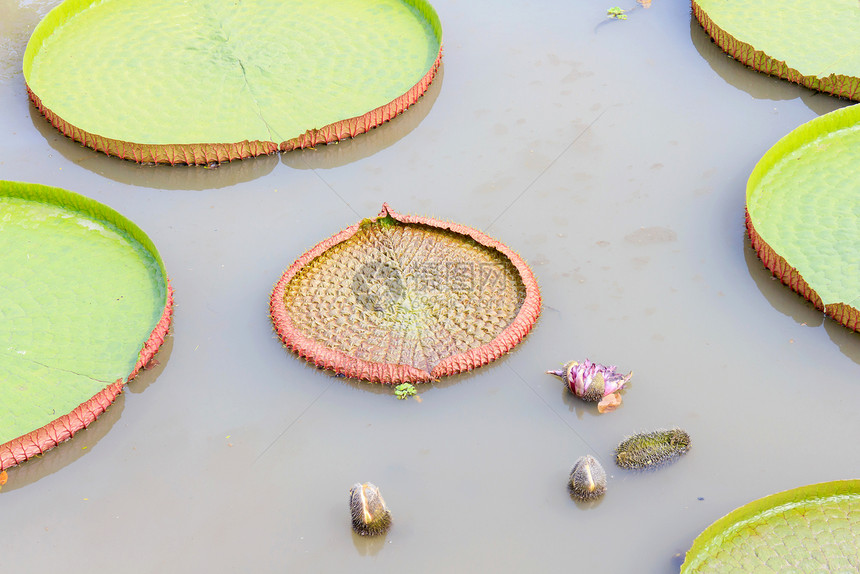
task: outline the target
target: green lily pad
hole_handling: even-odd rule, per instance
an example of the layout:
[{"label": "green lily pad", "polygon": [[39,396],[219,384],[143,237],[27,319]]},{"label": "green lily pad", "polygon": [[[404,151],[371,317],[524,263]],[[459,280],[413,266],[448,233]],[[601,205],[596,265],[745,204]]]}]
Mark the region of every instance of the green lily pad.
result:
[{"label": "green lily pad", "polygon": [[103,204],[63,189],[33,184],[0,181],[0,312],[0,439],[0,469],[15,465],[67,439],[94,420],[122,389],[123,382],[133,377],[155,354],[169,327],[172,298],[161,259],[149,238],[132,222]]},{"label": "green lily pad", "polygon": [[827,114],[800,126],[781,139],[763,156],[754,169],[747,183],[747,227],[753,246],[766,266],[786,284],[840,322],[854,330],[860,330],[860,182],[855,168],[860,164],[860,106],[854,105]]},{"label": "green lily pad", "polygon": [[860,530],[860,480],[843,480],[806,486],[767,496],[740,507],[712,524],[696,538],[681,569],[681,573],[702,573],[711,572],[724,574],[758,572],[860,572],[860,541],[856,535]]},{"label": "green lily pad", "polygon": [[860,4],[855,0],[692,0],[693,13],[706,31],[720,47],[737,60],[760,71],[792,81],[813,89],[860,101],[860,34],[857,29],[860,18]]},{"label": "green lily pad", "polygon": [[109,154],[145,162],[180,163],[208,163],[311,146],[357,135],[391,119],[417,100],[432,81],[441,59],[441,26],[433,7],[424,0],[242,0],[67,0],[50,12],[34,30],[24,56],[23,71],[33,102],[60,131],[86,145]]},{"label": "green lily pad", "polygon": [[319,243],[292,264],[277,283],[269,300],[273,323],[284,344],[314,364],[354,378],[383,383],[425,382],[480,367],[504,355],[527,335],[540,313],[541,299],[534,275],[521,257],[501,243],[470,227],[429,218],[398,214],[386,204],[376,218],[364,220]]}]

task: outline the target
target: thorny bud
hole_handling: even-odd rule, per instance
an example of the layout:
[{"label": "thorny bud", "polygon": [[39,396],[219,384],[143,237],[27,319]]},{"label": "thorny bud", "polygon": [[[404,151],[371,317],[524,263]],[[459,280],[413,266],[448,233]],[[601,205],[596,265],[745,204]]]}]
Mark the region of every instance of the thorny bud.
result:
[{"label": "thorny bud", "polygon": [[391,515],[379,491],[378,487],[371,483],[356,484],[350,488],[350,506],[353,528],[357,534],[364,536],[382,534],[388,530],[392,522]]},{"label": "thorny bud", "polygon": [[593,457],[589,455],[584,455],[577,460],[570,473],[569,488],[572,495],[576,498],[583,501],[596,499],[604,495],[606,488],[606,473],[598,461]]},{"label": "thorny bud", "polygon": [[636,469],[656,468],[672,462],[689,451],[691,444],[690,435],[685,431],[678,428],[666,430],[660,430],[634,435],[623,440],[616,449],[616,462],[621,468]]}]

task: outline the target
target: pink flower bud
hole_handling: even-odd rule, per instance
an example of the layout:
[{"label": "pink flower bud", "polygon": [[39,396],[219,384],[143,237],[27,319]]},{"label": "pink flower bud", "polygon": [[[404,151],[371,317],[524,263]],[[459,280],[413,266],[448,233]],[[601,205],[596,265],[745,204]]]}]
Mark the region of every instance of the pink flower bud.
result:
[{"label": "pink flower bud", "polygon": [[566,381],[569,389],[577,396],[587,401],[598,402],[604,397],[622,389],[632,376],[633,372],[623,375],[615,372],[616,367],[598,364],[586,359],[581,363],[574,361],[569,362],[560,370],[547,371],[547,373],[555,375]]}]

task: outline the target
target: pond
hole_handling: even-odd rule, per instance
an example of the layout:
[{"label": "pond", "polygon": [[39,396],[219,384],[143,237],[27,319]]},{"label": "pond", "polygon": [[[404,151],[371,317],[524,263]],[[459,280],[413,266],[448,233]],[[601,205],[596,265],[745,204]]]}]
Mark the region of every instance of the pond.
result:
[{"label": "pond", "polygon": [[[627,21],[606,19],[607,5],[584,1],[516,3],[434,0],[445,34],[441,72],[423,98],[399,118],[349,142],[203,168],[140,165],[96,153],[60,135],[28,101],[19,63],[31,29],[57,1],[15,0],[0,7],[0,178],[64,187],[105,203],[139,224],[158,246],[176,293],[175,321],[156,368],[140,375],[94,425],[45,455],[11,470],[0,494],[4,571],[245,572],[475,572],[676,572],[694,538],[713,521],[753,499],[806,484],[857,477],[854,437],[860,435],[860,336],[837,324],[772,278],[751,249],[744,228],[745,184],[755,163],[779,138],[806,121],[851,103],[748,70],[722,53],[692,18],[689,3],[655,0],[647,10],[630,1]],[[282,272],[309,247],[363,218],[376,216],[385,201],[401,213],[427,216],[475,227],[513,248],[531,265],[541,289],[544,309],[531,334],[508,355],[478,370],[418,386],[421,401],[396,399],[391,388],[331,376],[284,350],[272,329],[267,298]],[[618,411],[603,414],[572,396],[547,370],[584,357],[635,373]],[[619,469],[613,462],[614,446],[631,433],[677,426],[692,437],[691,451],[671,466],[645,473]],[[349,487],[365,480],[378,485],[394,516],[386,537],[364,538],[352,534],[347,510]],[[607,494],[597,503],[575,503],[565,487],[572,464],[585,453],[597,457],[608,473]]]}]

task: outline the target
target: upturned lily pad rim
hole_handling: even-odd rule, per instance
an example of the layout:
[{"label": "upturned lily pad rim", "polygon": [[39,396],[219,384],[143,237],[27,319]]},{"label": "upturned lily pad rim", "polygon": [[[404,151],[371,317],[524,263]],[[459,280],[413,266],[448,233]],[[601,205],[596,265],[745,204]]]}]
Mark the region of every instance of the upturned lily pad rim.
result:
[{"label": "upturned lily pad rim", "polygon": [[164,307],[161,315],[138,354],[137,360],[132,371],[125,379],[118,379],[69,412],[38,428],[0,445],[0,470],[17,465],[54,447],[88,426],[108,407],[123,390],[125,384],[136,376],[156,354],[166,337],[171,323],[174,295],[161,258],[151,239],[132,221],[108,206],[80,194],[61,188],[37,184],[0,180],[0,196],[17,198],[40,203],[45,203],[81,213],[92,218],[100,220],[126,233],[152,256],[166,282]]},{"label": "upturned lily pad rim", "polygon": [[860,105],[852,105],[826,114],[803,124],[782,138],[765,153],[753,169],[747,183],[745,217],[747,230],[753,247],[766,267],[787,286],[813,303],[815,307],[845,326],[855,331],[860,331],[860,309],[846,302],[824,302],[813,286],[808,283],[799,272],[784,256],[773,249],[755,228],[754,216],[749,211],[750,200],[757,191],[762,180],[769,170],[773,169],[782,159],[794,151],[828,133],[860,124]]},{"label": "upturned lily pad rim", "polygon": [[[754,69],[804,86],[811,89],[854,100],[860,101],[860,77],[853,75],[832,73],[826,76],[804,73],[794,68],[786,61],[777,59],[756,48],[745,40],[754,41],[748,38],[738,38],[719,26],[696,0],[691,0],[693,14],[704,29],[719,47],[738,61]],[[837,13],[834,17],[835,22],[845,21]]]},{"label": "upturned lily pad rim", "polygon": [[436,37],[439,47],[435,60],[422,78],[397,98],[357,116],[342,119],[321,127],[308,129],[305,133],[281,142],[258,140],[245,140],[237,142],[203,142],[172,144],[147,144],[116,139],[87,131],[68,122],[43,103],[41,98],[30,87],[28,80],[36,54],[53,31],[73,16],[75,12],[84,10],[104,0],[66,0],[49,12],[35,28],[27,45],[23,59],[23,72],[29,98],[48,122],[66,136],[96,151],[141,163],[204,165],[313,147],[355,137],[383,124],[401,114],[422,96],[434,79],[440,65],[443,53],[441,21],[432,5],[426,0],[400,0],[416,10],[425,18]]},{"label": "upturned lily pad rim", "polygon": [[803,486],[762,497],[737,508],[711,524],[697,536],[686,556],[680,572],[693,572],[708,560],[713,545],[718,543],[722,536],[743,523],[754,521],[772,509],[785,505],[796,504],[806,500],[837,498],[846,496],[860,497],[860,480],[850,479],[826,482]]},{"label": "upturned lily pad rim", "polygon": [[316,245],[296,260],[284,273],[274,287],[270,299],[270,313],[274,327],[284,345],[315,365],[352,378],[387,384],[410,382],[427,382],[474,369],[496,360],[518,344],[529,332],[539,316],[541,308],[541,296],[533,273],[521,256],[500,242],[475,229],[456,223],[441,221],[433,218],[399,214],[385,203],[377,217],[369,221],[373,222],[389,217],[403,224],[422,225],[450,231],[470,238],[482,245],[498,251],[514,265],[525,288],[526,295],[514,320],[490,343],[448,357],[439,362],[431,372],[408,365],[372,362],[356,358],[320,343],[295,327],[285,307],[284,297],[288,283],[306,265],[332,247],[351,238],[368,220],[358,222]]}]

